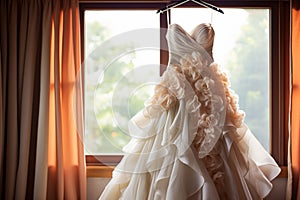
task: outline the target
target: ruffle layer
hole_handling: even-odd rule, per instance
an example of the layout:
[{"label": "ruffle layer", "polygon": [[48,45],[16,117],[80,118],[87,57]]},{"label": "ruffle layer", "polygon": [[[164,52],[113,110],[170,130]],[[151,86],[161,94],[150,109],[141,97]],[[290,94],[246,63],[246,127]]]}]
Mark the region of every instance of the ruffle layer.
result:
[{"label": "ruffle layer", "polygon": [[269,194],[272,189],[272,185],[271,181],[276,178],[279,174],[281,170],[277,164],[267,151],[266,151],[254,136],[249,129],[246,124],[242,124],[241,128],[237,128],[231,124],[227,124],[224,128],[224,139],[226,143],[226,147],[228,158],[228,162],[232,162],[234,168],[233,170],[238,172],[239,176],[239,179],[241,179],[243,189],[248,200],[249,199],[256,199],[252,198],[257,196],[261,199],[264,198]]},{"label": "ruffle layer", "polygon": [[[125,154],[122,160],[114,170],[112,179],[105,189],[100,199],[180,199],[186,199],[200,195],[201,188],[205,187],[209,191],[209,197],[215,197],[212,199],[219,199],[213,184],[201,160],[197,159],[197,152],[191,148],[191,143],[185,137],[191,131],[189,125],[189,115],[183,100],[178,108],[167,111],[162,111],[158,118],[150,119],[141,112],[132,119],[129,124],[129,130],[133,139],[124,148]],[[191,142],[194,139],[190,138]]]},{"label": "ruffle layer", "polygon": [[[124,149],[126,153],[119,165],[115,168],[112,179],[105,189],[100,199],[152,199],[219,199],[218,193],[211,178],[208,173],[201,159],[198,159],[198,152],[189,144],[184,142],[182,137],[190,131],[188,125],[188,113],[184,106],[166,111],[161,110],[159,117],[150,119],[142,111],[130,121],[129,129],[132,134],[133,138]],[[273,158],[266,152],[250,131],[246,125],[237,128],[228,122],[223,131],[223,135],[219,140],[224,142],[224,147],[221,153],[223,161],[227,167],[225,167],[225,173],[230,179],[226,181],[232,183],[223,189],[233,192],[229,199],[261,199],[267,196],[272,188],[271,181],[279,174],[280,170]],[[171,135],[169,131],[175,121],[180,124],[180,130],[171,132]],[[178,122],[176,118],[180,119]]]},{"label": "ruffle layer", "polygon": [[[160,112],[147,111],[152,110],[160,107],[163,110],[169,110],[175,104],[179,103],[179,107],[184,105],[190,116],[188,117],[193,120],[188,121],[190,128],[194,130],[180,139],[187,140],[188,145],[193,142],[198,143],[198,157],[202,158],[209,154],[217,142],[222,133],[223,126],[225,122],[227,102],[223,84],[218,73],[217,75],[218,66],[214,64],[209,65],[201,59],[201,54],[194,52],[190,55],[185,55],[180,61],[181,63],[177,65],[170,65],[167,69],[162,78],[162,82],[156,89],[156,93],[152,99],[146,104],[146,108],[149,118],[156,117],[151,115],[155,112],[155,115]],[[176,121],[175,122],[171,130],[178,125]],[[196,141],[193,141],[196,135],[197,137]],[[176,120],[180,120],[180,118],[174,118]]]}]

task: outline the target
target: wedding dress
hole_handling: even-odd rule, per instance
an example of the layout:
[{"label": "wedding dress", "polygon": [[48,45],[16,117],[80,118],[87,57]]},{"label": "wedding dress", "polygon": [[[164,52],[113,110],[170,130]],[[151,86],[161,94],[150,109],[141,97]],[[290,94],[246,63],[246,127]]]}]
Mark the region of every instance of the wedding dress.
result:
[{"label": "wedding dress", "polygon": [[154,96],[145,104],[145,108],[138,113],[130,120],[128,125],[131,141],[124,148],[125,155],[113,172],[113,177],[104,190],[100,198],[109,200],[118,199],[130,200],[159,199],[181,200],[190,199],[261,199],[267,196],[272,188],[272,180],[280,173],[280,169],[272,157],[265,150],[257,140],[243,121],[244,113],[238,109],[237,98],[233,91],[229,88],[229,82],[226,76],[212,59],[212,48],[214,32],[210,25],[200,24],[191,35],[187,33],[178,25],[174,24],[169,27],[167,37],[170,54],[168,67],[162,78],[162,82],[156,87]]}]

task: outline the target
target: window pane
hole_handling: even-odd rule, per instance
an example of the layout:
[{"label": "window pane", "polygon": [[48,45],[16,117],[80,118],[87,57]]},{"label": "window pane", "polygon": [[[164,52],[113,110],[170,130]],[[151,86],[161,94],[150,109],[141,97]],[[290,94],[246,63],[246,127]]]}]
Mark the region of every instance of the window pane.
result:
[{"label": "window pane", "polygon": [[239,96],[239,104],[241,109],[245,111],[246,115],[245,121],[254,134],[265,148],[269,151],[270,149],[270,74],[270,49],[269,38],[270,32],[269,19],[270,15],[269,9],[223,9],[224,15],[205,8],[176,8],[171,10],[171,22],[180,24],[186,31],[190,32],[197,25],[202,22],[211,23],[215,31],[215,40],[213,52],[215,61],[221,65],[228,73],[231,82],[231,86]]},{"label": "window pane", "polygon": [[[159,15],[155,15],[155,11],[146,11],[103,10],[101,11],[85,11],[85,59],[84,63],[85,75],[85,148],[86,154],[118,154],[122,153],[122,147],[128,142],[130,138],[127,134],[127,122],[134,114],[142,108],[146,99],[150,96],[159,77],[159,58],[160,52],[159,47],[160,43],[159,32]],[[152,43],[149,46],[147,42]],[[148,34],[152,34],[150,38]]]}]

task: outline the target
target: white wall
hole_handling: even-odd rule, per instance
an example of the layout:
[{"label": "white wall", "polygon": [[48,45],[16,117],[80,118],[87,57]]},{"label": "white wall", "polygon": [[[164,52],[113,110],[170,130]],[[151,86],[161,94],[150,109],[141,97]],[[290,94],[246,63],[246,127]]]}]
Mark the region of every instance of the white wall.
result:
[{"label": "white wall", "polygon": [[[94,200],[98,199],[106,184],[109,182],[110,178],[87,178],[87,200]],[[273,189],[269,196],[265,199],[270,200],[283,200],[285,199],[286,183],[286,178],[278,178],[273,181]]]}]

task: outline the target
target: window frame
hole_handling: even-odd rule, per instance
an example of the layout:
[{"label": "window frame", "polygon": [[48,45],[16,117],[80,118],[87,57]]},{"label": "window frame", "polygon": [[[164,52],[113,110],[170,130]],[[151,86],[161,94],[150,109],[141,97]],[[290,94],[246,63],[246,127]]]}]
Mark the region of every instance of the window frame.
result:
[{"label": "window frame", "polygon": [[[287,172],[286,168],[287,164],[288,138],[289,111],[290,81],[290,71],[289,67],[290,61],[290,51],[289,47],[290,33],[290,14],[289,0],[269,0],[259,1],[255,0],[249,1],[224,1],[217,1],[212,1],[214,5],[224,8],[270,8],[270,14],[270,61],[271,68],[270,73],[270,93],[271,91],[270,102],[271,107],[270,116],[270,133],[270,143],[271,154],[279,165],[283,167],[281,177],[286,177]],[[146,10],[156,10],[168,5],[169,1],[163,0],[152,0],[148,1],[134,0],[118,0],[102,1],[100,0],[91,2],[86,0],[81,0],[79,4],[80,14],[81,44],[81,59],[84,60],[84,10],[127,10],[131,9]],[[113,169],[122,159],[122,155],[86,155],[87,176],[110,177]],[[160,28],[167,28],[167,12],[160,14]],[[166,66],[168,59],[168,53],[162,50],[160,54],[160,59],[162,66]],[[161,46],[165,48],[166,42],[164,38],[165,33],[161,33]],[[195,7],[194,3],[187,3],[179,7]],[[161,75],[165,69],[161,67]]]}]

